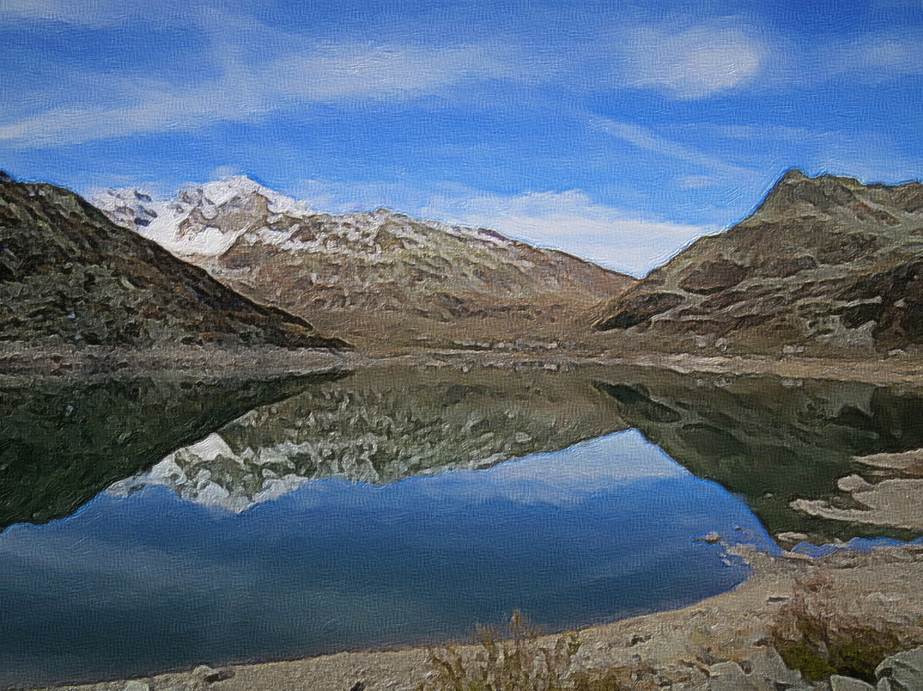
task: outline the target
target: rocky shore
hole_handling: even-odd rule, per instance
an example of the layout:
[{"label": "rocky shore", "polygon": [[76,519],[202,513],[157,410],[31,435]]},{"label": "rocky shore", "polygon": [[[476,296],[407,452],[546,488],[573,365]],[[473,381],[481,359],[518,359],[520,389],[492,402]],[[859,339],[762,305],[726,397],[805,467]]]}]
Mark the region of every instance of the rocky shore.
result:
[{"label": "rocky shore", "polygon": [[161,377],[194,375],[209,378],[245,375],[251,377],[307,374],[344,366],[344,351],[325,349],[292,349],[270,346],[251,347],[191,346],[160,347],[147,349],[139,348],[84,347],[33,348],[13,344],[0,347],[0,379],[52,377],[107,380],[127,376],[156,374]]},{"label": "rocky shore", "polygon": [[[841,551],[817,560],[790,553],[775,558],[761,553],[741,552],[753,567],[753,575],[736,589],[682,609],[656,613],[583,629],[577,633],[581,644],[568,675],[599,679],[598,685],[584,688],[691,689],[730,691],[793,689],[862,690],[898,691],[923,688],[923,649],[917,648],[923,640],[923,600],[919,596],[919,585],[923,580],[923,547],[882,548],[865,554]],[[311,689],[317,691],[410,691],[433,679],[433,670],[428,649],[414,648],[383,652],[348,652],[300,660],[212,668],[203,666],[192,670],[147,678],[59,688],[105,691],[164,691],[168,689],[214,689],[222,691],[261,689]],[[872,684],[844,674],[825,674],[795,648],[787,648],[786,633],[820,613],[831,660],[842,640],[865,647],[854,653],[856,670],[866,664]],[[468,645],[456,649],[463,659],[474,659],[479,648]],[[785,660],[797,662],[804,672],[792,668]],[[556,637],[548,637],[543,640],[553,645]]]}]

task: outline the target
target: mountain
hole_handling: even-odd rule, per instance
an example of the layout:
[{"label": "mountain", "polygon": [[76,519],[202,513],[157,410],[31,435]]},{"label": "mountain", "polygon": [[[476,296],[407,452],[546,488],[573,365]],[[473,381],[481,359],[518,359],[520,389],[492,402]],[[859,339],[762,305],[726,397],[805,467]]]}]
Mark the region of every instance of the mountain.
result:
[{"label": "mountain", "polygon": [[923,342],[923,184],[866,185],[850,178],[823,175],[811,178],[797,170],[786,173],[751,216],[722,234],[701,239],[607,304],[595,326],[596,330],[620,333],[634,346],[683,352],[798,353],[825,355],[884,352],[896,349],[919,350]]},{"label": "mountain", "polygon": [[213,343],[251,345],[268,344],[287,347],[325,347],[342,345],[341,341],[320,338],[308,322],[273,307],[263,306],[228,289],[199,268],[186,264],[149,240],[109,221],[100,211],[70,191],[47,184],[24,184],[0,173],[0,340],[51,345],[71,344],[145,346],[155,344],[194,344]]},{"label": "mountain", "polygon": [[417,220],[388,210],[338,215],[321,213],[243,177],[235,177],[181,189],[172,200],[158,200],[138,190],[107,190],[92,200],[111,219],[162,245],[173,253],[206,269],[211,275],[249,297],[275,305],[352,340],[409,344],[423,341],[472,347],[521,339],[549,342],[574,332],[580,314],[631,285],[634,280],[558,251],[539,249],[490,231]]}]

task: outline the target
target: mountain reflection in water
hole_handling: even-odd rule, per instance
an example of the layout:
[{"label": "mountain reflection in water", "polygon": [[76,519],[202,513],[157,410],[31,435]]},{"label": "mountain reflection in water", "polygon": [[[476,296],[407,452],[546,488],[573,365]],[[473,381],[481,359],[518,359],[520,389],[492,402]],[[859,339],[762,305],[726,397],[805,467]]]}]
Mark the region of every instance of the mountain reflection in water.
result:
[{"label": "mountain reflection in water", "polygon": [[771,535],[799,531],[817,542],[860,536],[912,537],[908,530],[812,517],[792,506],[800,498],[846,507],[852,499],[837,483],[852,473],[876,482],[883,471],[857,462],[854,457],[923,448],[923,396],[909,388],[757,377],[708,377],[634,368],[542,371],[373,368],[348,374],[254,382],[183,382],[146,379],[87,385],[6,387],[0,404],[0,614],[0,684],[34,684],[130,675],[207,662],[295,656],[343,649],[465,637],[476,623],[499,623],[516,607],[547,628],[563,628],[687,603],[731,587],[747,575],[744,566],[701,538],[715,531],[726,541],[777,550]]}]

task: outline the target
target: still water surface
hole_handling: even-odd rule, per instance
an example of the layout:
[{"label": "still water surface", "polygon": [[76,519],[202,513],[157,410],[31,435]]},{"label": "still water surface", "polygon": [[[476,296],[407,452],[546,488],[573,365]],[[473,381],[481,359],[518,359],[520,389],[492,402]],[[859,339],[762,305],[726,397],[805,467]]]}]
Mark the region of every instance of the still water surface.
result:
[{"label": "still water surface", "polygon": [[790,496],[833,497],[837,478],[851,471],[855,454],[916,447],[923,402],[912,393],[863,386],[744,378],[733,382],[629,371],[571,373],[412,371],[361,372],[343,377],[251,383],[169,383],[144,380],[65,388],[49,385],[3,391],[0,462],[0,685],[30,684],[124,676],[199,664],[308,655],[337,650],[466,638],[478,623],[502,623],[515,608],[550,630],[682,605],[731,588],[747,576],[746,566],[702,538],[713,531],[727,541],[777,551],[772,534],[797,527],[825,539],[898,533],[801,517],[789,507]]}]

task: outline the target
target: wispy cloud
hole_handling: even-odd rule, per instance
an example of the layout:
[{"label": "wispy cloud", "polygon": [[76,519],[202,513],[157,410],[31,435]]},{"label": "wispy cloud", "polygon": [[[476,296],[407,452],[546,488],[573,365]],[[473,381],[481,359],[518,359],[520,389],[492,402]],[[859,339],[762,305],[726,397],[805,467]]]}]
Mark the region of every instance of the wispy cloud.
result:
[{"label": "wispy cloud", "polygon": [[142,0],[4,0],[0,5],[0,22],[54,22],[84,27],[101,28],[122,25],[133,19],[156,19],[161,22],[180,13],[185,13],[189,5],[181,0],[158,0],[155,13],[150,2]]},{"label": "wispy cloud", "polygon": [[714,186],[717,182],[714,177],[705,175],[686,175],[678,178],[677,183],[682,190],[696,190],[708,188]]},{"label": "wispy cloud", "polygon": [[441,47],[391,46],[346,43],[321,45],[305,51],[290,51],[264,62],[253,64],[225,55],[217,78],[203,83],[180,85],[153,80],[134,81],[120,93],[113,94],[108,103],[86,106],[62,107],[0,125],[0,142],[22,147],[81,143],[94,140],[154,132],[191,130],[216,121],[252,122],[276,110],[304,104],[335,103],[352,100],[404,100],[437,93],[469,80],[509,77],[516,75],[499,52],[477,44]]},{"label": "wispy cloud", "polygon": [[758,74],[768,51],[756,36],[738,27],[717,25],[699,25],[679,30],[663,26],[635,28],[622,33],[620,50],[626,83],[631,86],[659,89],[678,99],[695,99],[707,97],[739,87],[753,80]]},{"label": "wispy cloud", "polygon": [[672,158],[724,175],[753,177],[756,173],[752,170],[732,163],[698,149],[664,137],[647,128],[634,123],[594,116],[590,118],[590,124],[597,129],[645,151]]},{"label": "wispy cloud", "polygon": [[5,0],[0,6],[0,19],[7,20],[40,20],[57,21],[85,25],[107,24],[111,14],[110,2],[96,3],[89,2],[83,3],[77,3],[66,0]]},{"label": "wispy cloud", "polygon": [[847,45],[829,50],[822,54],[822,60],[831,75],[840,76],[844,75],[857,76],[866,80],[879,81],[907,75],[923,75],[923,35],[916,31],[913,35],[890,33],[863,36]]}]

